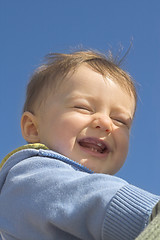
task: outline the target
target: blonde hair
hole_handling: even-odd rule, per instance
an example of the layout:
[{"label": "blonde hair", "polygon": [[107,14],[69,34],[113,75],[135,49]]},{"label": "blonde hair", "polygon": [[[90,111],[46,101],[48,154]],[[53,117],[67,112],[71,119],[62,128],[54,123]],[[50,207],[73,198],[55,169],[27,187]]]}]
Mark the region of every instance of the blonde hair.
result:
[{"label": "blonde hair", "polygon": [[[129,74],[120,68],[119,64],[115,62],[111,56],[107,57],[107,56],[95,51],[88,50],[86,51],[80,51],[74,52],[70,54],[52,53],[46,56],[46,63],[44,64],[36,70],[31,78],[27,88],[26,96],[26,100],[24,105],[23,112],[27,111],[34,112],[34,107],[36,103],[40,104],[46,96],[44,90],[53,88],[53,85],[56,89],[57,84],[61,83],[65,78],[68,73],[73,72],[82,64],[84,63],[86,64],[95,71],[99,73],[104,77],[108,76],[112,78],[112,80],[121,86],[125,90],[126,90],[129,95],[135,99],[135,105],[136,107],[137,98],[136,89],[133,81]],[[44,93],[44,96],[41,94]]]}]

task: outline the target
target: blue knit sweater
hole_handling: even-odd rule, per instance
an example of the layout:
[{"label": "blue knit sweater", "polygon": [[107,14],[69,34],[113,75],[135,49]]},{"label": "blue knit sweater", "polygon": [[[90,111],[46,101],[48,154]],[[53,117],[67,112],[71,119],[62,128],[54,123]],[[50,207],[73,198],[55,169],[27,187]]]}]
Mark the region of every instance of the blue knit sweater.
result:
[{"label": "blue knit sweater", "polygon": [[154,206],[160,198],[158,196],[151,194],[136,187],[119,178],[109,175],[92,173],[90,170],[59,154],[50,150],[37,149],[24,149],[13,154],[4,164],[0,172],[0,231],[2,239],[11,240],[74,240],[78,239],[91,240],[95,239],[110,240],[128,240],[135,239],[148,223],[148,220]]}]

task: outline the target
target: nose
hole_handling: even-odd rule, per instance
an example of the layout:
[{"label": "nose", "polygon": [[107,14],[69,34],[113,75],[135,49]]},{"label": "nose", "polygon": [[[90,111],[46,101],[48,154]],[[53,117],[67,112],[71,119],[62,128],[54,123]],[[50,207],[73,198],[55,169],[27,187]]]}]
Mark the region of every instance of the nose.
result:
[{"label": "nose", "polygon": [[100,116],[96,116],[93,121],[92,123],[92,127],[94,128],[98,128],[102,130],[108,132],[106,133],[111,133],[113,128],[113,124],[111,118],[109,116],[105,115],[100,115],[102,116],[98,115]]}]

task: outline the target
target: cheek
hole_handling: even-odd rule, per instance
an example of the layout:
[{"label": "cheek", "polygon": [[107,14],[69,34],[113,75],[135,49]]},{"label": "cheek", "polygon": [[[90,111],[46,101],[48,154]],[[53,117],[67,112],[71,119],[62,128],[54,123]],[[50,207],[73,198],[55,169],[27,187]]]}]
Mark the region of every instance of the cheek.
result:
[{"label": "cheek", "polygon": [[124,132],[119,132],[119,134],[117,136],[116,144],[117,148],[115,160],[114,166],[113,166],[111,175],[112,175],[119,171],[120,169],[123,165],[126,159],[128,153],[129,141],[129,134],[124,134]]},{"label": "cheek", "polygon": [[52,142],[52,149],[70,158],[71,158],[71,154],[75,145],[77,137],[81,128],[77,127],[78,123],[69,118],[65,118],[65,119],[59,121],[59,123],[56,127],[54,126],[53,136],[50,138]]},{"label": "cheek", "polygon": [[58,123],[58,125],[59,125],[63,128],[65,133],[68,134],[72,133],[72,134],[76,135],[80,132],[81,132],[83,128],[87,125],[88,119],[81,115],[77,113],[72,113],[64,115]]},{"label": "cheek", "polygon": [[55,140],[59,141],[59,143],[62,143],[66,145],[67,147],[71,145],[75,140],[77,136],[81,130],[80,126],[79,125],[78,121],[71,117],[66,117],[59,119],[53,127],[53,129],[52,131],[54,135]]},{"label": "cheek", "polygon": [[117,143],[118,147],[124,155],[127,155],[128,151],[129,143],[129,132],[128,130],[124,131],[126,130],[119,130],[121,131],[117,132]]}]

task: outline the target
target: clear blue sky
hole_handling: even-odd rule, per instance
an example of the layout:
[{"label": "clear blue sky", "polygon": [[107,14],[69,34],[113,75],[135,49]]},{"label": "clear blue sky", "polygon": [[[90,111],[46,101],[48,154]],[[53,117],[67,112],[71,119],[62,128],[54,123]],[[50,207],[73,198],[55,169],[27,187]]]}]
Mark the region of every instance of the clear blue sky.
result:
[{"label": "clear blue sky", "polygon": [[15,148],[26,143],[21,136],[20,124],[21,110],[24,102],[25,92],[25,88],[29,78],[34,69],[42,62],[44,56],[50,52],[65,52],[78,46],[95,49],[105,52],[110,48],[116,53],[121,45],[124,47],[124,52],[129,47],[131,39],[133,38],[133,47],[124,65],[124,69],[128,71],[139,84],[138,89],[139,100],[137,112],[131,134],[130,148],[128,157],[126,163],[117,175],[125,179],[131,183],[154,193],[160,194],[160,84],[160,0],[153,0],[84,0],[0,0],[0,7],[0,107],[1,111],[0,124],[0,161],[9,152]]}]

